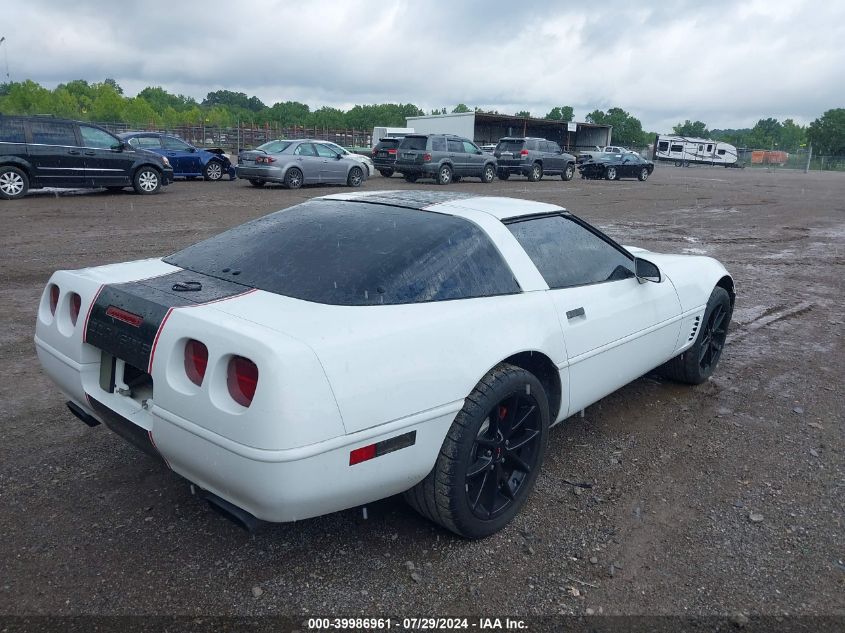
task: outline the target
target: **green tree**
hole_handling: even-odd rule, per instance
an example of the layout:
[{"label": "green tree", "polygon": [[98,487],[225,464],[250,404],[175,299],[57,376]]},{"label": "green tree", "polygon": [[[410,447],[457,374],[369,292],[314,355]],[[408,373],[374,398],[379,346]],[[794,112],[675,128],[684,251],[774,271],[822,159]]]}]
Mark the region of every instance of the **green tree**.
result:
[{"label": "green tree", "polygon": [[123,121],[125,100],[122,96],[118,94],[112,86],[107,84],[98,84],[95,89],[95,95],[91,103],[89,118],[95,121],[106,122],[112,122]]},{"label": "green tree", "polygon": [[323,106],[312,113],[309,124],[314,125],[320,128],[337,129],[346,127],[345,114],[342,110],[333,107]]},{"label": "green tree", "polygon": [[573,121],[574,117],[574,109],[570,106],[555,106],[544,118],[558,121],[567,122]]},{"label": "green tree", "polygon": [[845,108],[837,108],[826,111],[822,116],[811,122],[807,131],[808,140],[813,143],[813,152],[820,155],[845,155]]},{"label": "green tree", "polygon": [[530,112],[525,110],[521,110],[521,111],[516,112],[514,116],[519,117],[523,117],[527,118],[531,117],[531,113]]},{"label": "green tree", "polygon": [[779,147],[784,150],[790,152],[794,152],[807,143],[807,128],[797,124],[791,119],[787,119],[781,124]]},{"label": "green tree", "polygon": [[466,113],[471,112],[470,108],[464,104],[463,103],[459,103],[452,111],[452,113]]},{"label": "green tree", "polygon": [[52,112],[52,93],[32,80],[26,80],[22,82],[11,82],[7,96],[4,99],[4,112],[11,114],[47,114]]},{"label": "green tree", "polygon": [[160,123],[161,117],[143,97],[135,97],[126,100],[123,113],[124,121],[134,127],[139,128],[154,127]]},{"label": "green tree", "polygon": [[707,138],[710,134],[705,123],[697,120],[693,122],[688,119],[683,122],[673,126],[673,132],[678,135],[687,137],[702,138]]},{"label": "green tree", "polygon": [[781,125],[775,118],[768,118],[759,120],[752,129],[748,139],[748,143],[751,147],[761,149],[771,149],[777,147],[781,136]]},{"label": "green tree", "polygon": [[122,96],[125,94],[122,88],[115,79],[111,78],[106,78],[103,82],[103,84],[107,85],[113,88],[116,93]]},{"label": "green tree", "polygon": [[641,146],[646,144],[650,141],[643,132],[641,122],[635,117],[618,107],[614,107],[605,112],[596,110],[587,115],[586,120],[591,123],[612,126],[612,139],[614,144],[629,146]]}]

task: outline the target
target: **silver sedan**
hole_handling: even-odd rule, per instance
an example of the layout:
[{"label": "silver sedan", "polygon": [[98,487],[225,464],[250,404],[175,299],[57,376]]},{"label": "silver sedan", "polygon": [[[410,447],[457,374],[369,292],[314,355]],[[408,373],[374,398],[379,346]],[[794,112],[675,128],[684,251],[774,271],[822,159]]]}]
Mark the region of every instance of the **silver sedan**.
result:
[{"label": "silver sedan", "polygon": [[352,187],[359,187],[367,178],[367,171],[358,160],[346,157],[325,142],[309,139],[298,140],[274,140],[260,146],[254,150],[242,151],[239,155],[236,171],[238,178],[246,179],[254,186],[259,187],[268,182],[281,183],[291,189],[296,189],[305,184],[346,184]]}]

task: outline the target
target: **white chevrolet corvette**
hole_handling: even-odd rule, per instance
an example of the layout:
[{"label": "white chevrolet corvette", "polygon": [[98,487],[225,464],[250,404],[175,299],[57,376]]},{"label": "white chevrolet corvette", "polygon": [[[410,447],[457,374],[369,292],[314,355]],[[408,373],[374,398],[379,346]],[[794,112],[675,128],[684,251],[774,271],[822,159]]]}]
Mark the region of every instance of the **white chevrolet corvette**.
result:
[{"label": "white chevrolet corvette", "polygon": [[257,520],[292,521],[352,507],[402,492],[419,513],[462,536],[478,539],[505,526],[526,502],[542,463],[550,427],[656,367],[680,382],[701,383],[711,375],[722,352],[735,296],[733,280],[719,262],[707,257],[657,254],[621,245],[558,206],[524,200],[411,190],[329,195],[257,219],[169,256],[52,274],[39,305],[35,341],[40,362],[68,399],[70,411],[92,427],[101,422],[194,483],[215,507],[246,524]]}]

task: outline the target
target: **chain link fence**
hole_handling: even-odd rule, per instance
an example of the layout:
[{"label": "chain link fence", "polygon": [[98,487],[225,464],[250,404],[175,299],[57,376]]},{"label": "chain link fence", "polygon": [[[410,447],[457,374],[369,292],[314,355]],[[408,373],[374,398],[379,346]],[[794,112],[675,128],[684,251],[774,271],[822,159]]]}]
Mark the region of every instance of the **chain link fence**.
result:
[{"label": "chain link fence", "polygon": [[218,147],[234,153],[241,149],[252,149],[268,141],[281,138],[288,139],[305,138],[331,141],[346,148],[370,151],[372,130],[339,129],[299,126],[284,127],[279,125],[241,125],[234,127],[208,126],[186,126],[151,128],[140,129],[124,123],[96,123],[115,134],[132,131],[158,132],[174,135],[197,147]]}]

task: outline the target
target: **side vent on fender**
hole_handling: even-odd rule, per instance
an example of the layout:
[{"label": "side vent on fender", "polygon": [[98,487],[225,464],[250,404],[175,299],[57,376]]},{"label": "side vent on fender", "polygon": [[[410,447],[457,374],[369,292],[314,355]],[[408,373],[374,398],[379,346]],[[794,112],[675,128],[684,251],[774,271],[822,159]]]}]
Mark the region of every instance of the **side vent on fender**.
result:
[{"label": "side vent on fender", "polygon": [[694,340],[698,330],[700,324],[701,316],[695,317],[693,325],[689,336],[688,341],[689,342]]}]

